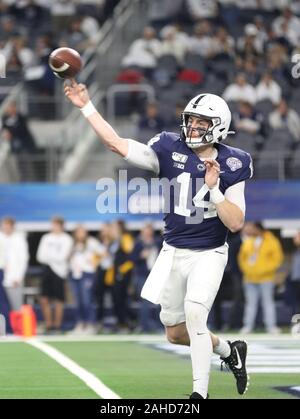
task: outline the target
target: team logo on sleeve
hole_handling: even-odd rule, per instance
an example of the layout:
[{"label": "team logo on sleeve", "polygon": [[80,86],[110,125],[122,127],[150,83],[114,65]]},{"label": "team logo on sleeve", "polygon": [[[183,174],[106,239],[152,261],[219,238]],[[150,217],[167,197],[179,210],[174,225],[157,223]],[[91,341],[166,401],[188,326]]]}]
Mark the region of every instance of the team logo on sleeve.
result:
[{"label": "team logo on sleeve", "polygon": [[188,156],[186,155],[175,152],[173,152],[172,157],[172,159],[176,162],[178,162],[184,164],[187,162],[188,158]]},{"label": "team logo on sleeve", "polygon": [[233,157],[229,158],[226,161],[227,166],[229,167],[232,172],[235,172],[243,167],[242,161],[237,158]]}]

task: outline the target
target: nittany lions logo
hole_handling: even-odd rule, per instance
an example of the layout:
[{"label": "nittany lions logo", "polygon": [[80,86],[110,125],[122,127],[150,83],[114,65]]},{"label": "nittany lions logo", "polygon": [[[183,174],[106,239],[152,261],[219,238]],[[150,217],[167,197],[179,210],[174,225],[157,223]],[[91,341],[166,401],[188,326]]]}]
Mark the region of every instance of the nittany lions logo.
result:
[{"label": "nittany lions logo", "polygon": [[228,158],[226,162],[227,166],[229,167],[232,172],[236,172],[237,170],[242,168],[243,166],[242,162],[237,158],[233,157],[229,158]]},{"label": "nittany lions logo", "polygon": [[206,168],[205,164],[202,163],[197,165],[197,169],[200,171],[205,171],[206,169]]}]

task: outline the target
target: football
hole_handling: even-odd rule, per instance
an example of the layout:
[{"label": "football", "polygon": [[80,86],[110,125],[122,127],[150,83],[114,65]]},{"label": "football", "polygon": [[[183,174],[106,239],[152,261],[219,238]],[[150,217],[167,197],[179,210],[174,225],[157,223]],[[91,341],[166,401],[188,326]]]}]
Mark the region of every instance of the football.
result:
[{"label": "football", "polygon": [[82,62],[80,54],[75,50],[71,48],[63,47],[54,50],[49,57],[49,65],[52,70],[56,76],[63,79],[67,79],[75,77],[82,68]]}]

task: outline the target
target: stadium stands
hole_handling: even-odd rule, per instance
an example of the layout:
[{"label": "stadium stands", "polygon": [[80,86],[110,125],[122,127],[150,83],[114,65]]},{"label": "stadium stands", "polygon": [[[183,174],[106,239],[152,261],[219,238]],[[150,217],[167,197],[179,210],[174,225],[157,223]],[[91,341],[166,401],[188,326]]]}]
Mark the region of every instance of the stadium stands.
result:
[{"label": "stadium stands", "polygon": [[[156,65],[150,72],[139,66],[135,66],[135,71],[139,71],[144,80],[155,88],[161,116],[167,125],[168,114],[173,112],[176,103],[185,101],[196,93],[207,92],[222,94],[229,101],[233,113],[237,111],[239,100],[251,102],[254,107],[253,111],[262,116],[264,128],[258,139],[253,138],[252,145],[250,137],[241,143],[239,134],[231,143],[254,152],[254,158],[263,159],[255,151],[259,151],[266,142],[267,151],[271,140],[275,149],[287,148],[285,165],[288,163],[289,153],[294,147],[294,141],[285,142],[285,136],[278,135],[272,136],[271,131],[283,128],[284,120],[278,121],[276,110],[283,108],[282,97],[287,102],[288,110],[284,111],[290,115],[287,129],[295,138],[300,111],[299,103],[300,85],[292,75],[292,57],[295,53],[296,41],[300,35],[299,27],[299,10],[296,2],[278,2],[260,2],[260,8],[254,6],[255,2],[250,2],[248,6],[243,2],[232,2],[230,7],[224,2],[219,2],[219,9],[214,9],[213,2],[201,18],[190,11],[195,10],[190,1],[182,1],[168,9],[170,13],[162,13],[162,19],[155,17],[156,3],[149,6],[148,25],[153,24],[156,30]],[[183,55],[180,59],[171,53],[164,43],[169,35],[172,39],[172,44],[178,48]],[[282,170],[276,172],[276,160],[266,152],[262,157],[268,160],[268,166],[275,168],[272,176],[282,176]],[[137,113],[142,114],[147,107],[139,102],[138,108],[127,107],[127,116]],[[150,132],[139,130],[140,138],[144,142]],[[125,59],[119,72],[124,72],[127,68]],[[122,108],[121,115],[126,117],[126,109]],[[291,174],[289,169],[285,174],[288,178]],[[233,19],[240,24],[231,25]],[[259,177],[264,176],[259,169]],[[238,85],[230,84],[237,80]],[[180,8],[185,13],[179,13]],[[190,24],[194,21],[195,26]]]}]

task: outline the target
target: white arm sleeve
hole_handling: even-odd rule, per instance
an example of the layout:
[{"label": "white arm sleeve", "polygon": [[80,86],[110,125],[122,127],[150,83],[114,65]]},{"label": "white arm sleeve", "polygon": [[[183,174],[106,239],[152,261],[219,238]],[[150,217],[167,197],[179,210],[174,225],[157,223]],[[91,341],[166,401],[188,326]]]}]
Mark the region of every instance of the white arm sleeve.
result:
[{"label": "white arm sleeve", "polygon": [[244,193],[245,187],[245,181],[238,183],[228,188],[225,192],[225,198],[230,202],[236,205],[240,208],[244,215],[245,215],[246,210],[246,206]]},{"label": "white arm sleeve", "polygon": [[158,174],[160,170],[158,158],[154,150],[150,147],[146,145],[134,140],[128,139],[128,154],[124,158],[128,163],[140,168],[152,171]]}]

